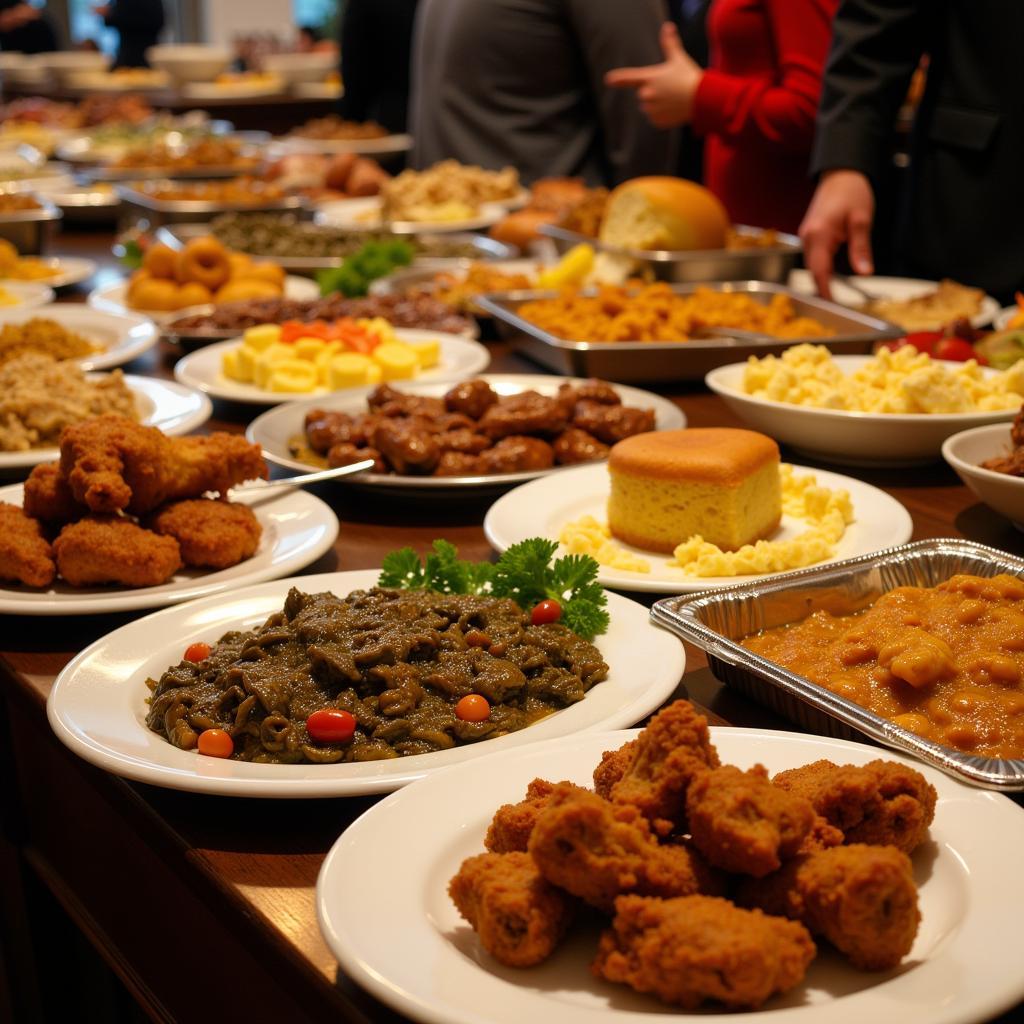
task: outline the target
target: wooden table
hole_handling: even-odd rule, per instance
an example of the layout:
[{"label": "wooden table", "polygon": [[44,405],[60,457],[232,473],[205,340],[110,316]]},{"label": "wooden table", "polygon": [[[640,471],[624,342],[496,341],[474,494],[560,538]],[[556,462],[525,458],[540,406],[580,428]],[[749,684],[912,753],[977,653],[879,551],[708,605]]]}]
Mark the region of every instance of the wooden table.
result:
[{"label": "wooden table", "polygon": [[[344,978],[320,936],[314,914],[314,886],[322,860],[337,836],[373,799],[269,801],[196,796],[123,781],[90,766],[70,753],[50,734],[43,705],[55,676],[75,653],[134,615],[63,618],[0,617],[0,766],[5,777],[0,815],[0,877],[3,881],[0,938],[8,953],[0,965],[0,1020],[50,1020],[80,1007],[84,980],[67,978],[68,951],[79,940],[72,930],[32,931],[53,896],[150,1018],[158,1021],[253,1020],[391,1022],[399,1019]],[[334,508],[342,525],[338,541],[307,573],[375,567],[387,551],[409,543],[423,550],[436,536],[451,539],[469,559],[487,558],[491,552],[480,528],[487,501],[406,502],[374,499],[327,486],[316,492]],[[914,539],[959,535],[1023,554],[1024,539],[1005,521],[977,503],[943,464],[907,471],[853,471],[903,501],[915,520]],[[688,696],[704,707],[715,723],[793,728],[717,683],[699,650],[687,648],[687,669],[675,696]],[[721,401],[697,386],[664,385],[655,389],[676,401],[693,426],[738,425]],[[132,371],[167,376],[180,352],[165,343],[132,365]],[[241,432],[253,410],[220,404],[207,428]],[[495,372],[539,372],[498,342],[491,346]],[[97,255],[97,236],[70,237],[57,250]],[[102,996],[124,1020],[144,1019],[107,992]],[[94,1019],[115,1020],[111,1012]]]}]

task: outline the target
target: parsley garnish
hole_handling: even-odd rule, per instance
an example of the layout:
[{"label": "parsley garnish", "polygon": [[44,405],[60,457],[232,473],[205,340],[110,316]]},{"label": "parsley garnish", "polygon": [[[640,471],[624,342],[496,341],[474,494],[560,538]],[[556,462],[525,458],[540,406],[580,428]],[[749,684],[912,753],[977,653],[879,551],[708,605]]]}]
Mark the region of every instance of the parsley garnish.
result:
[{"label": "parsley garnish", "polygon": [[585,639],[590,640],[607,630],[609,623],[605,595],[597,580],[599,564],[588,555],[568,555],[551,561],[558,547],[557,543],[541,538],[531,538],[510,547],[496,563],[460,561],[456,547],[447,541],[435,540],[431,551],[423,562],[413,549],[408,547],[388,554],[383,561],[378,586],[403,589],[429,589],[451,594],[471,594],[510,598],[527,611],[544,599],[555,599],[562,608],[561,622]]}]

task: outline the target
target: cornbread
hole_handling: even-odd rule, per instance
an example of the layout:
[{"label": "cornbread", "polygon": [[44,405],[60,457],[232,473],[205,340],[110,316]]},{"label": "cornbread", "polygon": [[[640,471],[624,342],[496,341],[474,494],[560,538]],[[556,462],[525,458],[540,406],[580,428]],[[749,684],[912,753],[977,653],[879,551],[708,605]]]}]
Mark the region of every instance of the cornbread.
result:
[{"label": "cornbread", "polygon": [[651,432],[628,438],[612,447],[608,464],[612,484],[607,508],[610,534],[626,543],[648,550],[668,553],[696,534],[723,550],[735,550],[771,534],[780,524],[782,509],[778,446],[772,439],[752,431],[724,428]]}]

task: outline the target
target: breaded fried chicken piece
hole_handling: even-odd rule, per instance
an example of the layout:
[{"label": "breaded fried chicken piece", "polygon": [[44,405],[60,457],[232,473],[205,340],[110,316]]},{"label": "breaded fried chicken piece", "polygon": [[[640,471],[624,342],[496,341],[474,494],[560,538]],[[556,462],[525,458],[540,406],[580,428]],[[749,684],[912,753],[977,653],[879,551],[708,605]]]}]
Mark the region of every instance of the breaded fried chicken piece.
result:
[{"label": "breaded fried chicken piece", "polygon": [[499,961],[512,967],[529,967],[544,961],[555,948],[571,922],[574,908],[572,899],[544,880],[529,855],[520,852],[482,854],[466,859],[448,885],[449,895],[459,912],[478,934],[483,947]]},{"label": "breaded fried chicken piece", "polygon": [[693,778],[702,771],[720,766],[718,756],[710,740],[706,718],[698,714],[690,702],[679,699],[656,715],[638,737],[635,755],[622,776],[611,788],[612,802],[631,805],[639,809],[659,834],[664,835],[675,829],[684,831],[686,791]]},{"label": "breaded fried chicken piece", "polygon": [[911,949],[920,920],[915,883],[908,855],[893,847],[856,844],[831,848],[794,858],[775,873],[761,880],[744,879],[735,894],[738,903],[801,921],[815,934],[823,936],[857,967],[870,971],[894,967]]},{"label": "breaded fried chicken piece", "polygon": [[538,816],[548,805],[551,794],[560,786],[579,788],[568,782],[554,783],[536,777],[528,786],[524,798],[517,803],[501,805],[495,814],[485,836],[484,845],[489,852],[527,851],[529,838]]},{"label": "breaded fried chicken piece", "polygon": [[34,587],[45,587],[53,581],[56,571],[52,549],[45,537],[40,523],[15,505],[0,502],[0,579],[20,583]]},{"label": "breaded fried chicken piece", "polygon": [[782,862],[795,854],[814,823],[815,813],[808,800],[771,785],[765,768],[759,764],[747,773],[733,766],[727,765],[699,774],[692,782],[687,793],[686,812],[693,844],[713,866],[730,872],[762,877],[779,868]]},{"label": "breaded fried chicken piece", "polygon": [[69,486],[61,473],[58,462],[37,465],[24,483],[23,507],[28,515],[52,524],[62,524],[75,520],[88,513],[89,509],[76,501]]},{"label": "breaded fried chicken piece", "polygon": [[926,837],[929,825],[933,819],[937,794],[921,773],[903,763],[878,759],[860,767],[851,765],[839,766],[828,760],[822,760],[780,773],[772,779],[775,785],[808,799],[818,814],[844,833],[846,842],[894,846],[910,854]]},{"label": "breaded fried chicken piece", "polygon": [[137,525],[128,519],[117,517],[89,516],[64,527],[54,543],[53,548],[60,574],[70,585],[81,586],[114,583],[137,587],[155,586],[168,580],[182,565],[178,543],[171,537],[162,537]]},{"label": "breaded fried chicken piece", "polygon": [[156,428],[141,425],[114,414],[107,414],[66,428],[61,435],[61,469],[76,499],[95,512],[108,513],[123,510],[140,516],[171,500],[197,497],[208,491],[223,493],[245,480],[267,477],[267,469],[259,447],[236,435],[217,433],[204,437],[169,438]]},{"label": "breaded fried chicken piece", "polygon": [[594,788],[597,793],[606,799],[610,799],[612,788],[622,777],[635,758],[638,745],[637,740],[629,740],[621,747],[615,750],[603,752],[600,763],[593,771]]},{"label": "breaded fried chicken piece", "polygon": [[810,853],[842,845],[845,840],[843,832],[832,825],[824,818],[816,813],[812,827],[805,837],[798,850],[797,855]]},{"label": "breaded fried chicken piece", "polygon": [[174,537],[178,542],[185,565],[221,569],[237,564],[255,554],[262,532],[262,528],[251,508],[242,504],[212,499],[187,499],[162,506],[151,518],[147,525],[158,534]]},{"label": "breaded fried chicken piece", "polygon": [[817,950],[806,929],[798,923],[735,907],[726,900],[702,895],[663,900],[624,895],[615,901],[615,915],[611,928],[603,932],[597,955],[590,968],[595,976],[630,986],[640,992],[653,993],[665,1002],[691,1010],[711,999],[733,1009],[754,1009],[776,994],[788,991],[800,983]]},{"label": "breaded fried chicken piece", "polygon": [[717,876],[693,852],[682,846],[660,846],[643,816],[633,807],[613,804],[594,794],[574,786],[560,785],[547,797],[548,803],[536,820],[527,848],[545,879],[602,910],[609,913],[617,896],[628,893],[666,897],[688,895],[703,891],[717,891]]}]

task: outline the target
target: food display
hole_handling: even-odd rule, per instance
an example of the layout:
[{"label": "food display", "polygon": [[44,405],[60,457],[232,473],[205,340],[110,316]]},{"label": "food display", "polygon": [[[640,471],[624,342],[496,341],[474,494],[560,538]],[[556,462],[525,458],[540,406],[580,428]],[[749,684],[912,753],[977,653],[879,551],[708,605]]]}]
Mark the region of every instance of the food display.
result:
[{"label": "food display", "polygon": [[328,115],[321,118],[313,118],[290,132],[291,137],[306,139],[347,141],[385,138],[389,133],[387,129],[373,121],[357,122],[343,119],[336,115]]},{"label": "food display", "polygon": [[464,272],[440,271],[434,277],[432,282],[425,290],[459,312],[472,313],[476,307],[472,300],[482,293],[532,288],[537,282],[527,274],[503,270],[481,262],[473,262]]},{"label": "food display", "polygon": [[269,323],[279,324],[289,320],[308,322],[323,320],[329,321],[344,317],[363,318],[383,318],[396,327],[417,328],[455,334],[465,334],[471,327],[470,321],[453,313],[448,306],[431,297],[377,296],[349,299],[338,293],[317,300],[267,299],[225,303],[209,313],[199,313],[179,318],[168,325],[168,330],[199,334],[208,333],[212,335],[239,334],[249,328]]},{"label": "food display", "polygon": [[377,195],[384,183],[392,177],[374,160],[351,153],[341,153],[330,156],[308,153],[290,153],[270,163],[264,170],[265,177],[290,191],[314,201],[320,201]]},{"label": "food display", "polygon": [[57,360],[53,355],[40,351],[23,350],[0,363],[0,452],[14,452],[55,446],[64,428],[105,413],[114,413],[132,420],[138,419],[135,397],[124,381],[120,370],[115,370],[108,374],[86,376],[74,362]]},{"label": "food display", "polygon": [[161,142],[131,148],[110,165],[117,170],[161,171],[170,175],[213,169],[222,170],[231,169],[243,172],[255,170],[259,164],[258,158],[246,152],[240,144],[232,140],[213,137],[203,137],[182,146]]},{"label": "food display", "polygon": [[655,411],[625,406],[612,386],[600,381],[561,385],[556,396],[546,396],[531,390],[499,396],[485,380],[475,379],[454,385],[442,399],[410,395],[384,384],[367,397],[367,413],[356,416],[341,412],[311,410],[306,417],[305,436],[292,442],[293,455],[315,464],[344,465],[370,458],[375,461],[375,471],[417,476],[471,476],[519,472],[594,461],[607,457],[609,446],[622,438],[655,429]]},{"label": "food display", "polygon": [[0,106],[0,123],[6,126],[15,126],[31,124],[61,129],[84,128],[113,124],[137,126],[152,116],[153,110],[145,98],[138,95],[103,96],[92,95],[84,97],[77,103],[58,102],[41,97],[20,97]]},{"label": "food display", "polygon": [[761,764],[745,771],[721,763],[704,718],[688,701],[677,701],[656,714],[644,731],[594,766],[593,789],[535,778],[521,801],[497,808],[483,842],[487,852],[466,859],[448,885],[448,894],[486,952],[500,963],[523,971],[547,961],[584,907],[601,928],[590,969],[595,978],[622,984],[687,1011],[708,1004],[732,1010],[753,1010],[800,984],[817,951],[815,939],[829,943],[854,970],[877,971],[893,968],[910,952],[922,918],[909,854],[927,840],[938,794],[920,773],[897,762],[876,760],[859,767],[822,760],[770,776]]},{"label": "food display", "polygon": [[1012,447],[1006,454],[992,458],[981,463],[982,467],[997,472],[1016,477],[1024,477],[1024,408],[1015,418],[1011,427],[1009,438]]},{"label": "food display", "polygon": [[0,215],[8,213],[16,213],[43,209],[42,205],[34,196],[29,193],[5,192],[0,190]]},{"label": "food display", "polygon": [[602,204],[607,195],[607,189],[590,189],[578,178],[545,178],[537,181],[531,186],[527,203],[522,209],[511,213],[490,228],[488,234],[498,241],[524,249],[542,237],[539,231],[540,225],[560,222],[575,215],[577,210],[593,208],[595,195]]},{"label": "food display", "polygon": [[16,247],[5,239],[0,239],[0,278],[23,281],[47,281],[59,276],[60,270],[48,261],[35,256],[20,256]]},{"label": "food display", "polygon": [[937,744],[983,757],[1016,758],[1024,757],[1024,727],[1021,723],[1022,700],[1018,686],[1024,666],[1019,639],[1024,616],[1024,582],[1008,574],[987,578],[958,574],[934,587],[899,587],[879,597],[868,609],[848,616],[819,610],[801,622],[764,631],[742,641],[751,650]]},{"label": "food display", "polygon": [[949,279],[943,279],[935,289],[909,299],[875,299],[866,306],[868,312],[897,324],[908,331],[926,331],[961,318],[969,319],[980,313],[985,295],[983,290],[966,286]]},{"label": "food display", "polygon": [[865,364],[848,375],[835,361],[826,347],[803,344],[786,350],[781,356],[749,357],[743,377],[743,391],[751,396],[771,401],[822,409],[891,414],[942,414],[1019,409],[1024,391],[1024,361],[1000,373],[987,375],[974,359],[958,365],[934,360],[908,345],[894,350],[882,349]]},{"label": "food display", "polygon": [[130,276],[127,291],[127,304],[132,309],[164,312],[214,303],[276,298],[283,296],[285,273],[280,266],[271,262],[254,262],[248,255],[229,252],[220,242],[210,235],[192,240],[179,252],[160,243],[146,249],[142,267]]},{"label": "food display", "polygon": [[489,171],[479,167],[463,165],[453,160],[446,160],[421,171],[407,170],[382,185],[380,192],[382,201],[381,216],[385,221],[428,222],[458,221],[474,217],[483,203],[513,199],[521,190],[518,172],[513,168],[507,167],[500,171]]},{"label": "food display", "polygon": [[409,265],[415,257],[415,248],[403,239],[389,238],[368,241],[345,259],[341,266],[317,271],[316,280],[324,296],[336,292],[351,298],[367,295],[372,281],[391,274],[395,269]]},{"label": "food display", "polygon": [[383,381],[411,379],[438,363],[440,351],[437,340],[409,342],[400,340],[387,320],[342,318],[332,322],[318,321],[308,322],[286,321],[281,324],[264,324],[246,329],[239,345],[227,349],[222,355],[222,372],[227,379],[251,384],[271,392],[310,393],[319,389],[333,390],[374,385]]},{"label": "food display", "polygon": [[101,350],[102,346],[64,327],[52,319],[44,317],[34,317],[22,324],[7,323],[0,326],[0,366],[27,353],[42,353],[57,361],[81,358]]},{"label": "food display", "polygon": [[[452,545],[438,541],[424,564],[410,548],[386,557],[377,588],[341,596],[290,591],[283,609],[254,631],[226,633],[216,644],[187,649],[181,662],[148,684],[152,692],[146,725],[179,748],[215,756],[274,764],[358,762],[424,754],[507,735],[585,698],[587,691],[607,677],[608,666],[589,640],[608,627],[603,594],[593,581],[595,564],[561,559],[549,565],[554,547],[540,540],[507,552],[497,564],[460,562]],[[235,681],[244,674],[258,691],[280,695],[272,705],[246,697]],[[561,605],[546,596],[553,589],[561,596]],[[368,630],[375,634],[372,647],[367,646]]]},{"label": "food display", "polygon": [[251,176],[241,176],[234,179],[190,182],[180,181],[143,182],[132,183],[128,186],[151,199],[163,202],[202,202],[228,206],[259,205],[282,200],[287,193],[279,186]]},{"label": "food display", "polygon": [[249,507],[202,496],[225,492],[245,480],[267,477],[267,470],[259,449],[237,436],[221,433],[200,437],[173,438],[118,414],[105,414],[65,428],[60,435],[61,461],[36,466],[25,485],[23,508],[2,503],[0,510],[12,531],[0,545],[0,578],[33,587],[47,587],[57,576],[73,587],[113,584],[137,588],[160,585],[184,567],[223,569],[253,555],[258,545],[262,529]]},{"label": "food display", "polygon": [[676,294],[667,283],[648,285],[600,285],[593,294],[567,287],[558,297],[531,300],[518,307],[517,315],[557,338],[594,342],[649,341],[686,341],[709,328],[731,328],[781,338],[819,338],[831,336],[834,331],[810,317],[795,315],[791,298],[783,293],[774,293],[766,304],[759,302],[749,294],[716,290],[702,285],[690,294]]}]

